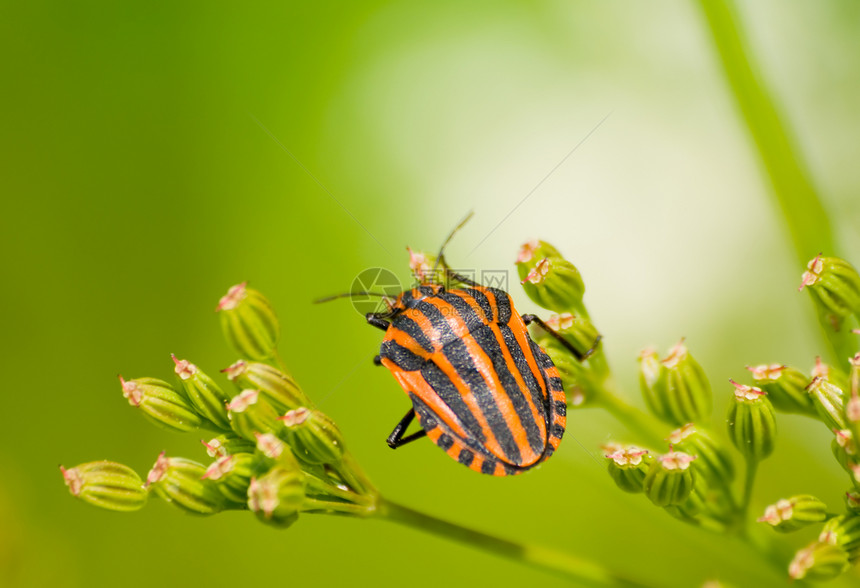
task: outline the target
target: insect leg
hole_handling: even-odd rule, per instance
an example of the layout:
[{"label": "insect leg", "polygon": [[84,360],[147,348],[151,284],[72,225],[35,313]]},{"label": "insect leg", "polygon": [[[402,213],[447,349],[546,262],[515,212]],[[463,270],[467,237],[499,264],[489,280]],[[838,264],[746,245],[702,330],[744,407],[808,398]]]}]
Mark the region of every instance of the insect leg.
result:
[{"label": "insect leg", "polygon": [[533,322],[537,324],[550,335],[556,339],[560,343],[576,357],[579,361],[583,361],[593,354],[596,350],[598,345],[602,338],[599,334],[590,349],[583,354],[579,351],[559,333],[547,325],[545,322],[535,315],[531,314],[526,314],[521,316],[526,326]]},{"label": "insect leg", "polygon": [[423,429],[414,433],[404,437],[404,433],[415,417],[415,413],[414,409],[410,409],[397,425],[387,439],[387,443],[393,450],[406,444],[426,436],[426,431]]},{"label": "insect leg", "polygon": [[366,319],[367,323],[386,332],[389,326],[389,322],[383,319],[381,315],[377,313],[366,313]]}]

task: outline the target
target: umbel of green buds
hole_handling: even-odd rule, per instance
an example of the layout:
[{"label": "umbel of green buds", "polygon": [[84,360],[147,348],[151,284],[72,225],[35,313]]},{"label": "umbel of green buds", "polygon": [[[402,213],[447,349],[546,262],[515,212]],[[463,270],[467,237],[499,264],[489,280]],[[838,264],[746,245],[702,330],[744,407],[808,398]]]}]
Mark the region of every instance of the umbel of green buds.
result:
[{"label": "umbel of green buds", "polygon": [[846,316],[860,314],[860,275],[847,261],[833,257],[824,257],[820,254],[810,261],[803,275],[800,290],[807,287],[814,302],[819,309],[828,319],[835,330],[839,330]]},{"label": "umbel of green buds", "polygon": [[292,468],[277,466],[262,476],[251,480],[248,492],[248,508],[256,514],[259,520],[271,525],[282,528],[292,525],[298,518],[298,512],[301,507],[305,497],[304,484],[302,473],[298,468]]},{"label": "umbel of green buds", "polygon": [[682,340],[671,349],[667,357],[661,360],[653,349],[646,349],[639,354],[640,387],[647,405],[654,415],[669,424],[679,427],[690,422],[701,422],[707,420],[712,406],[712,391],[708,380],[700,364],[693,358]]},{"label": "umbel of green buds", "polygon": [[726,447],[717,441],[709,431],[700,425],[689,423],[673,431],[667,439],[674,448],[697,457],[693,467],[696,472],[707,482],[712,485],[722,485],[727,486],[734,478],[735,473],[732,459]]},{"label": "umbel of green buds", "polygon": [[558,312],[575,310],[584,315],[582,301],[585,290],[584,282],[577,268],[571,263],[563,258],[554,247],[542,241],[533,241],[523,245],[517,259],[517,270],[524,289],[529,298],[542,307]]},{"label": "umbel of green buds", "polygon": [[843,573],[849,568],[848,555],[846,551],[837,545],[816,541],[797,552],[789,565],[789,576],[793,579],[807,579],[813,581],[826,581],[837,577]]},{"label": "umbel of green buds", "polygon": [[817,412],[811,397],[806,389],[810,381],[809,377],[798,370],[779,364],[763,364],[747,368],[752,374],[754,384],[767,393],[768,398],[776,410],[781,412],[806,415],[812,417],[817,417]]},{"label": "umbel of green buds", "polygon": [[627,493],[639,493],[644,491],[644,482],[653,460],[648,451],[639,447],[631,445],[623,446],[616,443],[603,447],[606,452],[605,456],[608,460],[608,472],[619,488]]},{"label": "umbel of green buds", "polygon": [[289,376],[280,370],[267,364],[240,360],[222,371],[226,374],[228,378],[243,389],[257,389],[279,414],[298,407],[308,405],[309,401],[296,382]]},{"label": "umbel of green buds", "polygon": [[663,507],[682,504],[690,495],[693,489],[695,479],[693,471],[690,466],[695,457],[682,452],[676,452],[670,449],[669,453],[659,456],[652,462],[644,480],[644,490],[647,497],[657,506]]},{"label": "umbel of green buds", "polygon": [[143,507],[147,502],[148,494],[141,479],[135,471],[123,464],[107,461],[97,461],[81,464],[69,469],[59,466],[64,479],[72,495],[92,505],[115,511],[134,511]]},{"label": "umbel of green buds", "polygon": [[278,415],[274,408],[264,399],[258,390],[249,389],[243,391],[232,399],[227,405],[231,426],[236,434],[252,442],[256,439],[256,433],[270,433],[276,431]]},{"label": "umbel of green buds", "polygon": [[230,506],[228,500],[218,488],[216,482],[205,478],[206,467],[199,463],[180,457],[168,457],[162,452],[147,477],[146,486],[161,498],[192,514],[208,515],[217,513]]},{"label": "umbel of green buds", "polygon": [[247,281],[230,288],[227,294],[220,299],[216,311],[220,313],[222,329],[225,337],[243,357],[258,360],[265,359],[274,355],[280,333],[280,326],[271,304],[261,293],[253,289],[247,288]]},{"label": "umbel of green buds", "polygon": [[848,555],[848,561],[853,564],[860,558],[860,517],[856,514],[850,514],[834,517],[826,522],[819,536],[819,541],[823,543],[828,543],[840,547],[846,551]]},{"label": "umbel of green buds", "polygon": [[763,516],[757,520],[768,524],[776,531],[783,532],[791,532],[825,520],[827,516],[827,507],[822,501],[811,495],[799,495],[784,499],[780,499],[775,503],[766,507]]},{"label": "umbel of green buds", "polygon": [[846,424],[844,406],[844,394],[842,390],[822,377],[815,377],[807,388],[819,417],[830,429],[846,429]]},{"label": "umbel of green buds", "polygon": [[296,456],[309,463],[320,464],[336,464],[342,459],[344,448],[341,432],[335,423],[325,414],[317,410],[301,407],[288,412],[280,419],[285,427],[289,442]]},{"label": "umbel of green buds", "polygon": [[734,399],[730,406],[727,422],[729,435],[734,445],[744,456],[748,460],[759,461],[769,456],[773,450],[776,436],[776,422],[772,406],[761,389],[736,383],[731,381],[735,388]]},{"label": "umbel of green buds", "polygon": [[199,414],[206,418],[219,429],[230,430],[230,425],[225,404],[231,397],[219,387],[215,381],[196,366],[185,359],[181,360],[177,359],[175,355],[171,355],[175,364],[175,372],[178,376],[188,398]]},{"label": "umbel of green buds", "polygon": [[125,380],[119,376],[124,396],[132,406],[139,408],[148,419],[162,427],[176,431],[185,432],[199,428],[204,422],[182,392],[178,392],[173,386],[162,380],[148,377],[129,380]]}]

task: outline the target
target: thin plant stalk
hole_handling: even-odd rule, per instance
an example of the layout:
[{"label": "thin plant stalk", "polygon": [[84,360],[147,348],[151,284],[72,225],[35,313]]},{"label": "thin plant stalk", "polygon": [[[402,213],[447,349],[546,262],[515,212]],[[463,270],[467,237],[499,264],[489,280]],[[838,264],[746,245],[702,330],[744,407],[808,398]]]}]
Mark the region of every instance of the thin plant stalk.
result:
[{"label": "thin plant stalk", "polygon": [[748,459],[746,462],[746,469],[743,492],[738,513],[738,527],[741,534],[745,534],[748,524],[748,514],[757,471],[758,471],[758,461],[754,459]]},{"label": "thin plant stalk", "polygon": [[542,569],[576,582],[580,585],[596,587],[642,588],[646,585],[604,568],[589,560],[556,550],[540,546],[528,545],[503,539],[422,513],[380,497],[376,513],[380,518],[430,533],[493,553],[504,558]]},{"label": "thin plant stalk", "polygon": [[605,409],[641,439],[642,443],[658,448],[664,446],[666,442],[665,438],[668,433],[661,424],[648,414],[629,404],[614,392],[609,380],[604,382],[604,389],[600,395],[599,405]]},{"label": "thin plant stalk", "polygon": [[[747,129],[754,144],[791,238],[796,257],[802,267],[817,254],[838,255],[832,233],[829,218],[812,182],[801,152],[795,143],[789,128],[782,118],[772,94],[762,76],[754,55],[749,50],[749,46],[737,9],[732,0],[698,0],[734,100],[746,124]],[[853,353],[852,346],[854,342],[846,331],[836,332],[824,317],[819,315],[819,322],[826,340],[833,350],[836,360],[844,364]]]}]

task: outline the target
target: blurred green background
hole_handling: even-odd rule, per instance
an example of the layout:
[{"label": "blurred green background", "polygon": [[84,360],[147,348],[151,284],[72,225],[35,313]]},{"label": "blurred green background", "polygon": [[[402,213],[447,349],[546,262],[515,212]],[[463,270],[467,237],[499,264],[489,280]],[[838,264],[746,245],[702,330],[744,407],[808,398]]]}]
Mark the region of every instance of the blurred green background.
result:
[{"label": "blurred green background", "polygon": [[[556,577],[385,522],[307,515],[285,533],[266,528],[244,513],[194,519],[156,500],[139,513],[123,515],[92,508],[70,497],[56,467],[102,458],[125,462],[145,474],[160,450],[205,460],[196,435],[179,436],[153,428],[123,400],[116,375],[169,377],[171,351],[213,373],[236,359],[222,338],[213,306],[230,285],[246,279],[272,299],[283,321],[282,355],[308,393],[339,423],[353,452],[386,497],[492,533],[569,550],[657,584],[696,585],[715,576],[740,586],[783,582],[744,547],[677,523],[640,496],[622,495],[606,475],[596,446],[611,438],[628,439],[622,426],[599,412],[573,412],[563,449],[538,471],[508,480],[481,476],[456,464],[428,442],[391,452],[383,441],[409,404],[390,375],[370,363],[381,339],[345,301],[315,307],[313,298],[346,290],[361,269],[385,266],[408,280],[405,245],[432,250],[470,208],[477,214],[448,249],[453,266],[511,270],[519,243],[539,236],[557,245],[585,275],[588,303],[620,382],[637,404],[635,354],[650,343],[664,350],[683,336],[710,375],[717,399],[715,423],[722,433],[730,377],[745,379],[744,365],[778,360],[807,369],[824,349],[806,295],[796,293],[801,271],[719,67],[695,2],[420,2],[127,3],[4,2],[0,14],[3,92],[0,124],[2,307],[3,426],[0,433],[0,584],[15,586],[259,585],[273,582],[286,585],[566,585]],[[741,10],[755,51],[808,162],[847,258],[860,246],[860,132],[860,7],[852,1],[789,3],[765,0]],[[777,453],[762,465],[753,512],[783,495],[809,491],[838,506],[846,481],[829,455],[829,435],[816,423],[782,415]],[[511,284],[520,312],[538,310]],[[812,531],[786,540],[798,546],[812,540]]]}]

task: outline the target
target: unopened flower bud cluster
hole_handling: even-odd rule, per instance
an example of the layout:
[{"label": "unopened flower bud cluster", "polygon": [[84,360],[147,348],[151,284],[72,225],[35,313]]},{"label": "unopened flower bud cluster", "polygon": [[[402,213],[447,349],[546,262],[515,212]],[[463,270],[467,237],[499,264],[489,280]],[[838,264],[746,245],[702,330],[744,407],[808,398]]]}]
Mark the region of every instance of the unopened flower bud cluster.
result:
[{"label": "unopened flower bud cluster", "polygon": [[87,463],[61,471],[71,493],[92,505],[125,512],[142,508],[150,496],[156,496],[192,514],[208,515],[227,510],[252,510],[263,523],[283,528],[293,524],[301,512],[343,513],[361,516],[373,513],[378,495],[347,452],[340,430],[328,416],[316,409],[288,373],[262,360],[273,357],[280,329],[269,302],[258,292],[248,289],[244,283],[230,289],[218,305],[226,338],[244,358],[222,370],[235,389],[222,386],[195,363],[173,355],[176,384],[155,378],[120,379],[123,396],[148,419],[161,427],[180,432],[212,430],[217,435],[203,442],[207,463],[162,452],[144,480],[125,465],[106,461]]},{"label": "unopened flower bud cluster", "polygon": [[555,334],[536,328],[533,333],[537,341],[548,354],[559,371],[565,387],[568,404],[572,409],[599,405],[609,378],[609,372],[600,342],[601,336],[590,319],[583,300],[585,288],[580,272],[572,263],[565,259],[555,247],[543,241],[533,240],[522,245],[518,254],[516,265],[523,289],[530,299],[540,306],[556,313],[548,317],[544,322]]}]

